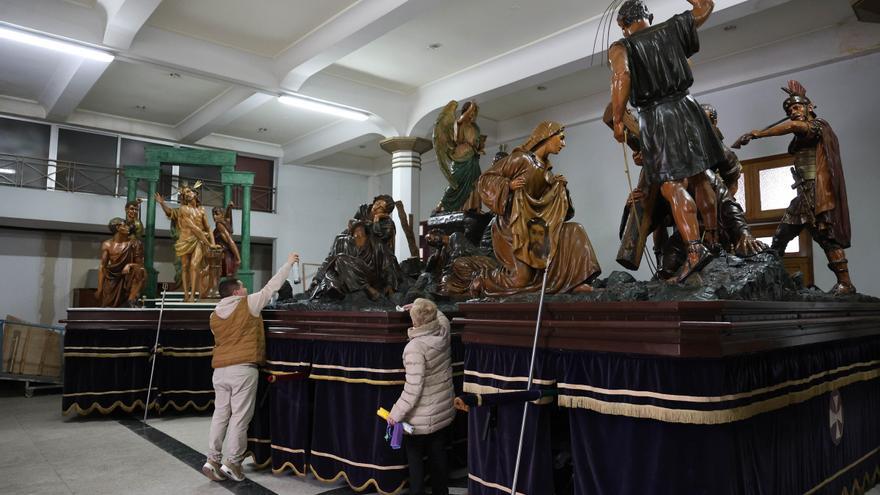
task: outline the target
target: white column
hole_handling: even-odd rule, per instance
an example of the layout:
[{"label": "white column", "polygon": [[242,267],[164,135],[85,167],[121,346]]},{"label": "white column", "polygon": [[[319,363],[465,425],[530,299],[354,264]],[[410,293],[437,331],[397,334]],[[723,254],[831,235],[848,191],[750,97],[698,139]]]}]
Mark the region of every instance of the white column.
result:
[{"label": "white column", "polygon": [[[52,124],[50,127],[50,133],[49,150],[47,166],[47,190],[54,190],[56,186],[57,162],[58,147],[59,129],[58,125]],[[68,177],[68,184],[71,179],[71,177]]]},{"label": "white column", "polygon": [[[381,148],[392,154],[392,196],[394,200],[402,202],[410,223],[414,236],[417,236],[419,220],[421,155],[432,148],[432,142],[424,138],[408,137],[395,137],[384,140],[380,144]],[[404,228],[400,224],[398,211],[394,211],[393,217],[397,230],[395,242],[395,256],[401,261],[412,257]]]}]

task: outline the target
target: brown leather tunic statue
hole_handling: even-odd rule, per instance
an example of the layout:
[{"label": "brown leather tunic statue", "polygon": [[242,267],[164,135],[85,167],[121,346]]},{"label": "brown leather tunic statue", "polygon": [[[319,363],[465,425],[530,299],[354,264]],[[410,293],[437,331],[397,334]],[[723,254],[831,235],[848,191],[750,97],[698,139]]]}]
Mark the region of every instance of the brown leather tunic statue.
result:
[{"label": "brown leather tunic statue", "polygon": [[781,256],[789,242],[805,228],[826,253],[829,268],[836,274],[837,282],[830,292],[836,295],[852,294],[857,291],[850,278],[844,249],[850,247],[851,229],[846,191],[838,140],[828,121],[817,118],[811,100],[806,97],[806,90],[799,82],[792,80],[784,90],[789,95],[783,104],[788,120],[764,130],[755,130],[740,137],[734,147],[747,144],[753,139],[790,134],[795,135],[787,150],[794,158],[793,173],[797,195],[790,203],[774,235],[771,248]]},{"label": "brown leather tunic statue", "polygon": [[[564,128],[557,122],[542,122],[534,131],[527,141],[508,156],[495,162],[492,167],[481,175],[477,185],[482,201],[496,216],[492,228],[492,243],[497,265],[494,269],[486,270],[486,265],[476,265],[470,290],[472,294],[486,296],[503,296],[540,290],[544,268],[549,269],[546,293],[558,293],[593,290],[587,283],[601,272],[592,246],[585,230],[579,223],[567,222],[573,215],[568,193],[566,178],[553,174],[549,156],[559,152],[564,146]],[[453,266],[453,272],[461,275],[467,271],[461,266]],[[466,257],[455,261],[458,265],[469,262]],[[461,283],[449,283],[446,288],[460,287]],[[550,254],[546,258],[541,255],[546,252]]]}]

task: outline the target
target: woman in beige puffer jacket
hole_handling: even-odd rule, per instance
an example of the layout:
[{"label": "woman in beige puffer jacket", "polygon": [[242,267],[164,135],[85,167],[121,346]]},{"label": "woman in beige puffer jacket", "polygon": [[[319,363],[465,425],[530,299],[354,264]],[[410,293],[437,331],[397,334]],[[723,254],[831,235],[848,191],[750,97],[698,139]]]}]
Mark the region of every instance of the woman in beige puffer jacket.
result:
[{"label": "woman in beige puffer jacket", "polygon": [[445,451],[447,427],[452,423],[455,413],[453,406],[454,396],[450,348],[450,323],[431,300],[418,298],[411,306],[410,315],[414,326],[408,330],[409,342],[404,349],[403,358],[406,371],[406,382],[402,393],[389,414],[389,424],[405,421],[414,426],[414,434],[403,437],[409,463],[410,477],[410,494],[423,494],[424,465],[423,460],[426,448],[431,469],[432,490],[435,495],[448,495]]}]

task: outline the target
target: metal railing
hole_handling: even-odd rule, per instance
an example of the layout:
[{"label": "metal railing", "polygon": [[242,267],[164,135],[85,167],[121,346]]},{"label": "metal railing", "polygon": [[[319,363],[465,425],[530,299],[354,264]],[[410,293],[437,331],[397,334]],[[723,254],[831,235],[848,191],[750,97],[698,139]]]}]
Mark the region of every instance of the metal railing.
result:
[{"label": "metal railing", "polygon": [[[8,186],[35,189],[97,194],[115,197],[127,196],[127,182],[124,175],[124,168],[118,168],[113,164],[93,164],[60,160],[55,160],[0,153],[0,186]],[[215,180],[193,177],[176,176],[163,173],[160,177],[159,192],[172,201],[176,199],[179,185],[186,183],[193,184],[200,179],[203,185],[200,191],[201,201],[206,206],[223,206],[224,186],[219,180]],[[275,212],[276,187],[251,186],[251,211]],[[237,208],[241,207],[242,196],[239,188],[233,188],[233,201]],[[146,192],[145,185],[142,180],[139,185],[139,190]]]}]

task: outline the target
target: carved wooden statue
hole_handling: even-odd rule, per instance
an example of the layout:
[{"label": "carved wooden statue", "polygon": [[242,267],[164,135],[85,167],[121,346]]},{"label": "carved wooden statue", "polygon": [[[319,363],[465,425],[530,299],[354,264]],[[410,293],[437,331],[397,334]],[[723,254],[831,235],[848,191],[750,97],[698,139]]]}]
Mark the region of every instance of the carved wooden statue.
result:
[{"label": "carved wooden statue", "polygon": [[390,215],[396,205],[389,195],[380,195],[370,204],[362,205],[349,222],[348,228],[336,237],[330,252],[312,280],[309,292],[310,298],[321,298],[325,297],[340,298],[348,294],[363,291],[370,299],[375,300],[383,295],[388,296],[397,291],[403,277],[402,273],[394,253],[394,240],[396,229]]},{"label": "carved wooden statue", "polygon": [[[652,233],[659,278],[668,279],[676,275],[686,263],[687,247],[677,230],[670,236],[666,228],[674,225],[669,204],[657,195],[657,185],[645,187],[644,172],[639,177],[639,185],[628,199],[620,229],[621,244],[617,261],[628,269],[638,269],[647,234]],[[752,256],[767,249],[766,245],[754,237],[745,219],[743,207],[736,201],[732,187],[737,185],[742,168],[734,153],[725,153],[725,162],[715,171],[704,171],[715,193],[719,226],[719,242],[727,250],[743,257]],[[641,164],[639,130],[635,121],[628,112],[624,114],[624,122],[627,127],[627,144],[633,151],[633,157],[637,164]],[[702,105],[714,126],[717,116],[714,107]],[[614,126],[611,117],[611,104],[602,118],[609,127]]]},{"label": "carved wooden statue", "polygon": [[449,184],[444,193],[443,197],[435,209],[434,213],[475,210],[480,210],[481,206],[479,195],[475,186],[481,172],[479,163],[480,155],[484,154],[484,148],[486,136],[481,134],[476,121],[479,109],[475,102],[469,101],[462,106],[461,114],[456,121],[455,113],[459,103],[453,100],[448,103],[441,112],[436,121],[433,133],[434,148],[438,158],[438,164]]},{"label": "carved wooden statue", "polygon": [[175,244],[175,253],[181,263],[181,273],[184,301],[189,302],[195,301],[201,275],[205,267],[207,250],[211,248],[220,248],[216,245],[213,233],[210,228],[205,210],[200,205],[197,189],[201,184],[197,182],[195,186],[182,185],[179,191],[179,207],[175,209],[168,206],[160,194],[156,193],[156,200],[170,220],[176,223],[179,236]]},{"label": "carved wooden statue", "polygon": [[563,125],[555,122],[543,122],[537,126],[529,138],[509,155],[498,160],[479,179],[478,188],[482,201],[497,216],[491,228],[492,243],[495,259],[467,256],[456,259],[445,285],[447,292],[454,293],[470,281],[470,292],[475,295],[502,296],[540,290],[544,269],[549,270],[546,291],[550,293],[580,292],[593,290],[589,282],[600,273],[599,265],[587,233],[580,224],[568,221],[575,213],[570,203],[565,176],[553,174],[550,155],[559,153],[565,145]]},{"label": "carved wooden statue", "polygon": [[[704,172],[724,161],[722,146],[700,106],[687,92],[694,79],[687,59],[699,50],[697,30],[708,18],[714,6],[713,0],[688,0],[693,6],[692,10],[675,16],[666,22],[651,26],[653,18],[642,0],[625,0],[618,11],[617,22],[625,36],[608,48],[612,74],[611,87],[615,138],[620,142],[626,141],[623,117],[627,101],[638,110],[641,142],[641,153],[647,184],[660,184],[660,193],[671,206],[676,227],[688,244],[687,264],[676,279],[682,281],[705,266],[718,249],[718,227],[714,192]],[[697,210],[702,218],[705,233],[701,238]]]},{"label": "carved wooden statue", "polygon": [[142,241],[144,237],[144,227],[140,219],[140,205],[143,200],[140,198],[126,203],[125,208],[126,222],[134,226],[130,235]]},{"label": "carved wooden statue", "polygon": [[788,151],[794,158],[794,164],[792,168],[797,194],[788,207],[774,235],[771,248],[781,256],[785,251],[786,245],[806,227],[814,240],[825,250],[829,268],[836,274],[837,282],[830,292],[836,295],[852,294],[857,291],[849,276],[848,263],[844,250],[850,246],[851,232],[847,197],[838,140],[828,121],[816,117],[813,103],[806,96],[806,90],[799,82],[792,80],[784,90],[789,96],[782,105],[789,119],[763,130],[754,130],[740,137],[734,147],[747,144],[753,139],[793,134]]},{"label": "carved wooden statue", "polygon": [[213,233],[215,241],[222,249],[222,255],[220,277],[235,277],[241,262],[240,252],[233,238],[233,232],[232,209],[234,205],[231,201],[225,209],[218,207],[212,208],[212,215],[214,220],[215,226]]},{"label": "carved wooden statue", "polygon": [[145,278],[143,243],[132,235],[135,225],[118,217],[111,220],[108,227],[113,237],[103,242],[101,248],[101,256],[99,268],[98,285],[96,296],[102,307],[138,307],[138,300]]}]

